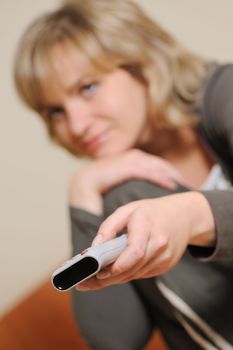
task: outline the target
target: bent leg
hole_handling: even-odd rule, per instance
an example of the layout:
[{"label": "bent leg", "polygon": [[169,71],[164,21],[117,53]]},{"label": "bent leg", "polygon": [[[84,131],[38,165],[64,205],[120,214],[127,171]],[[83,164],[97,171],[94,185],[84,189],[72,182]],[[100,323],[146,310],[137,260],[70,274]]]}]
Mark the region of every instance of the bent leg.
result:
[{"label": "bent leg", "polygon": [[178,185],[177,189],[173,191],[168,190],[152,183],[146,181],[140,180],[130,180],[116,186],[109,191],[104,195],[104,214],[106,218],[109,215],[116,209],[121,206],[130,202],[142,199],[157,198],[171,194],[181,192],[185,192],[189,190],[181,185]]},{"label": "bent leg", "polygon": [[[141,350],[149,339],[157,320],[153,316],[153,322],[150,316],[157,315],[156,304],[153,305],[153,312],[151,309],[151,305],[143,295],[144,283],[141,281],[139,289],[135,283],[127,283],[123,285],[113,286],[97,291],[83,292],[73,291],[72,296],[73,312],[81,334],[86,340],[92,349],[97,350]],[[113,188],[104,195],[104,217],[108,216],[118,207],[131,201],[148,198],[155,198],[170,194],[171,192],[148,182],[139,180],[132,180],[124,183]],[[73,249],[75,255],[90,245],[96,233],[99,226],[103,219],[83,210],[72,208],[71,214]],[[152,281],[148,280],[146,284],[151,283],[152,289],[154,285]]]},{"label": "bent leg", "polygon": [[[174,310],[158,289],[153,278],[149,278],[147,279],[135,280],[131,282],[143,302],[144,306],[148,313],[152,323],[162,330],[166,329],[165,334],[174,334],[173,328],[177,329],[178,327],[174,317]],[[105,195],[105,212],[107,216],[120,206],[132,201],[149,198],[159,198],[170,194],[189,191],[189,189],[178,184],[176,191],[170,191],[145,181],[137,180],[132,180],[121,184],[121,185],[115,187]],[[187,337],[185,332],[179,325],[179,332],[177,330],[176,335],[179,333],[179,341],[184,341]]]}]

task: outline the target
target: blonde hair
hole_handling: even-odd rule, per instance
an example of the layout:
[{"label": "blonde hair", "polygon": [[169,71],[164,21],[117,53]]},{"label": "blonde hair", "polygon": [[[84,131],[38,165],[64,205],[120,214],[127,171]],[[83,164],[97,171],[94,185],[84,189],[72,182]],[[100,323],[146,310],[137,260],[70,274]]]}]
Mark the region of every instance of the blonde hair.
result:
[{"label": "blonde hair", "polygon": [[19,45],[15,61],[15,80],[17,89],[21,97],[27,105],[40,113],[41,99],[41,83],[51,69],[53,62],[50,61],[50,52],[56,43],[67,43],[85,53],[98,68],[106,71],[110,71],[117,67],[125,69],[138,79],[146,83],[148,87],[148,110],[151,117],[156,116],[156,123],[162,127],[175,128],[192,123],[194,114],[193,108],[200,97],[203,80],[210,66],[206,61],[184,49],[174,38],[160,27],[156,22],[152,20],[133,2],[126,0],[68,0],[56,10],[43,15],[31,24],[24,34]]}]

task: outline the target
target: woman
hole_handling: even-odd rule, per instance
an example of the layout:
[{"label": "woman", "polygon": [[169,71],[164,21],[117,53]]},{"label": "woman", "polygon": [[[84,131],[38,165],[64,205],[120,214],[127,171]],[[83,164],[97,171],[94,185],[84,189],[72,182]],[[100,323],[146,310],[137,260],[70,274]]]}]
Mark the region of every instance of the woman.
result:
[{"label": "woman", "polygon": [[78,157],[88,157],[91,161],[73,177],[70,187],[70,208],[72,228],[73,253],[76,254],[91,244],[97,244],[112,238],[123,229],[128,231],[128,245],[115,263],[78,287],[73,293],[73,309],[80,331],[93,349],[121,350],[142,349],[154,328],[159,327],[170,349],[233,349],[233,305],[232,298],[233,284],[231,280],[233,243],[232,235],[233,195],[231,184],[233,180],[232,162],[233,158],[233,104],[232,100],[233,66],[209,63],[187,51],[171,36],[150,19],[134,4],[126,0],[77,0],[68,2],[57,10],[40,17],[26,31],[19,46],[15,63],[15,81],[20,95],[27,105],[39,113],[46,125],[51,139]]}]

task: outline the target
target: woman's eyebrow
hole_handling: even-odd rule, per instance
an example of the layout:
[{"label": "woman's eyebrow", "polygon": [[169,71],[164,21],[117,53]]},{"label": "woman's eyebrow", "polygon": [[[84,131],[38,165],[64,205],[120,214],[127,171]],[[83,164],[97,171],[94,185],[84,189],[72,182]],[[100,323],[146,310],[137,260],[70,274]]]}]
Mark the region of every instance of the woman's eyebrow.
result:
[{"label": "woman's eyebrow", "polygon": [[80,77],[76,78],[68,84],[66,88],[65,88],[68,93],[72,93],[73,91],[77,89],[77,87],[81,87],[81,85],[85,83],[85,81],[95,78],[97,73],[93,70],[88,70],[81,73],[83,74]]},{"label": "woman's eyebrow", "polygon": [[66,87],[66,91],[69,93],[71,93],[79,87],[81,86],[85,78],[86,80],[86,77],[85,77],[81,77],[77,79],[70,83],[69,86]]},{"label": "woman's eyebrow", "polygon": [[98,79],[100,74],[96,72],[93,70],[94,71],[89,71],[85,73],[80,77],[76,79],[72,82],[66,87],[66,91],[69,93],[71,93],[77,90],[77,88],[81,87],[85,82],[89,80],[93,80]]},{"label": "woman's eyebrow", "polygon": [[61,109],[62,111],[63,107],[58,104],[45,104],[47,105],[43,105],[38,108],[38,112],[42,114],[50,111],[54,109]]}]

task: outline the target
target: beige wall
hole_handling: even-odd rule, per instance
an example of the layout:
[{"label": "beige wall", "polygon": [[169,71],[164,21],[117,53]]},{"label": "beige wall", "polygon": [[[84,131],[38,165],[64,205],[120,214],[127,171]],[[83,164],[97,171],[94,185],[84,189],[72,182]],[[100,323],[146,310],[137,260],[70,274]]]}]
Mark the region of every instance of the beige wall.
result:
[{"label": "beige wall", "polygon": [[[0,184],[0,237],[1,241],[0,250],[0,272],[1,282],[0,313],[4,313],[17,303],[43,280],[49,277],[51,272],[70,253],[69,236],[69,226],[66,209],[66,194],[68,181],[72,173],[78,168],[80,164],[62,151],[53,146],[48,142],[43,128],[33,113],[29,112],[19,101],[14,91],[11,74],[13,57],[16,44],[23,30],[33,17],[56,5],[58,1],[41,0],[36,2],[29,0],[14,1],[9,0],[0,2],[0,32],[2,37],[1,62],[1,85],[0,89],[1,95],[0,157],[1,161]],[[233,0],[134,0],[140,3],[166,28],[172,31],[184,44],[207,57],[224,61],[233,59],[232,37],[233,31]]]}]

